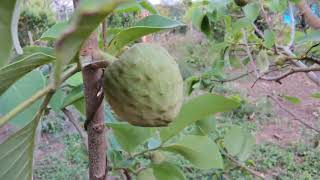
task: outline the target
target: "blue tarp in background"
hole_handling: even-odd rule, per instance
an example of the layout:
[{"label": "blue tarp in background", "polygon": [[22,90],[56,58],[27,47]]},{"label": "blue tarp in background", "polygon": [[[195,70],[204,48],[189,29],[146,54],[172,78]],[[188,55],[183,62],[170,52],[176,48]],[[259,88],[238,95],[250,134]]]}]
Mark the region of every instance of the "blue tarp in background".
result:
[{"label": "blue tarp in background", "polygon": [[[289,25],[291,24],[291,20],[289,10],[288,8],[284,13],[283,18],[284,23]],[[312,3],[310,6],[314,14],[318,16],[319,18],[320,16],[320,10],[319,6],[315,3]],[[299,24],[300,22],[300,18],[299,16],[295,16],[295,24]],[[293,10],[294,15],[297,15],[298,14],[298,10],[299,9],[295,8]]]}]

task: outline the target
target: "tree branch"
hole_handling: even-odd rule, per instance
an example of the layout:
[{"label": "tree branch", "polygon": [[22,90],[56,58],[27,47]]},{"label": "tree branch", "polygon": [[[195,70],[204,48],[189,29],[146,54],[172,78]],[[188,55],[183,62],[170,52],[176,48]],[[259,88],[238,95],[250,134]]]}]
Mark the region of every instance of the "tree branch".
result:
[{"label": "tree branch", "polygon": [[279,100],[271,95],[268,95],[266,96],[273,100],[276,104],[278,104],[279,107],[285,111],[294,118],[294,120],[298,121],[299,122],[305,126],[306,127],[313,130],[318,133],[320,134],[320,130],[316,128],[313,127],[302,120],[295,115],[295,113],[290,110],[283,105]]}]

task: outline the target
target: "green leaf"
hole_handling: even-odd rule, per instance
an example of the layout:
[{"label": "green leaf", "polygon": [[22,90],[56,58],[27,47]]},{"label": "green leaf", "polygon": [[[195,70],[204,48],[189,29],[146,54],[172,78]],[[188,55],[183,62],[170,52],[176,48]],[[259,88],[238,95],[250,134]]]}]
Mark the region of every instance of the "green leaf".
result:
[{"label": "green leaf", "polygon": [[152,5],[154,4],[152,4],[147,0],[143,0],[139,2],[141,6],[142,7],[148,11],[152,14],[159,14],[159,13],[155,6]]},{"label": "green leaf", "polygon": [[66,83],[69,85],[74,87],[81,86],[83,83],[82,73],[80,72],[77,73],[73,75],[73,76],[66,80]]},{"label": "green leaf", "polygon": [[55,65],[54,76],[55,84],[58,85],[60,84],[60,77],[64,66],[72,61],[77,54],[81,46],[85,41],[91,34],[99,25],[115,8],[121,4],[126,2],[130,2],[130,0],[116,0],[118,1],[110,0],[82,0],[74,14],[74,17],[64,33],[64,35],[60,38],[56,44],[56,51],[57,61]]},{"label": "green leaf", "polygon": [[2,0],[0,3],[0,32],[1,36],[0,51],[0,68],[5,65],[9,62],[9,58],[12,48],[13,42],[11,32],[11,23],[15,7],[16,1],[17,0]]},{"label": "green leaf", "polygon": [[280,0],[272,0],[269,2],[269,6],[271,10],[271,11],[279,13],[283,13],[288,7],[288,1]]},{"label": "green leaf", "polygon": [[253,136],[248,132],[239,127],[235,127],[232,127],[226,134],[224,138],[224,143],[225,147],[230,155],[235,156],[236,156],[240,159],[238,160],[244,161],[248,159],[253,149],[255,142],[255,140]]},{"label": "green leaf", "polygon": [[256,19],[259,15],[260,11],[259,4],[257,3],[251,3],[247,5],[243,8],[243,12],[244,11],[246,17],[251,20],[251,22],[255,21]]},{"label": "green leaf", "polygon": [[268,71],[269,69],[270,64],[269,59],[269,57],[266,50],[260,50],[259,54],[258,55],[256,60],[258,68],[260,72],[260,73],[264,73]]},{"label": "green leaf", "polygon": [[284,96],[280,96],[282,97],[287,101],[293,104],[297,104],[301,103],[301,100],[300,99],[296,97],[283,95]]},{"label": "green leaf", "polygon": [[36,121],[32,121],[26,126],[11,136],[2,143],[0,145],[0,179],[7,180],[11,180],[15,179],[20,180],[28,180],[32,179],[33,154],[34,150],[35,133],[37,125]]},{"label": "green leaf", "polygon": [[76,100],[78,101],[73,102],[74,107],[83,115],[87,114],[86,113],[85,101],[83,97],[82,99]]},{"label": "green leaf", "polygon": [[214,116],[210,116],[210,117],[200,120],[196,122],[196,126],[200,129],[202,133],[207,134],[211,133],[216,131],[216,122]]},{"label": "green leaf", "polygon": [[[0,97],[0,114],[5,114],[9,112],[21,103],[28,99],[29,98],[37,92],[45,87],[46,83],[45,77],[44,77],[40,71],[36,70],[34,70],[19,80],[14,84],[1,96]],[[20,128],[25,126],[27,124],[33,119],[34,115],[38,110],[41,104],[41,100],[38,100],[15,117],[9,121],[9,123]]]},{"label": "green leaf", "polygon": [[42,65],[52,62],[55,58],[49,54],[50,50],[50,48],[33,47],[29,48],[25,48],[24,50],[24,54],[14,58],[14,62],[8,65],[1,68],[0,69],[0,95],[4,93],[11,85],[26,74],[30,72],[34,69]]},{"label": "green leaf", "polygon": [[140,145],[144,143],[148,139],[152,137],[156,129],[152,128],[138,127],[130,125],[131,124],[121,123],[108,123],[107,126],[112,128],[112,131],[114,135],[118,142],[125,151],[132,152]]},{"label": "green leaf", "polygon": [[147,169],[145,169],[140,172],[139,173],[137,176],[137,180],[157,180],[153,173],[153,169],[149,168]]},{"label": "green leaf", "polygon": [[138,12],[142,10],[142,8],[140,4],[138,2],[134,1],[129,1],[131,2],[124,3],[115,8],[114,12],[115,11],[117,13],[123,13]]},{"label": "green leaf", "polygon": [[192,14],[192,22],[194,26],[195,26],[198,31],[202,32],[207,35],[211,34],[210,33],[210,24],[209,19],[206,12],[204,11],[202,7],[195,7]]},{"label": "green leaf", "polygon": [[199,96],[190,100],[182,106],[181,110],[177,118],[167,127],[160,129],[160,133],[161,139],[164,142],[176,135],[182,130],[189,125],[197,121],[219,112],[226,112],[234,109],[238,107],[239,103],[233,100],[224,97],[224,96],[212,94],[204,94],[206,95]]},{"label": "green leaf", "polygon": [[186,179],[184,175],[178,167],[168,162],[164,162],[160,164],[155,164],[151,166],[153,170],[154,177],[158,180],[184,180]]},{"label": "green leaf", "polygon": [[297,38],[297,40],[296,40],[298,44],[300,44],[310,42],[315,42],[320,41],[320,31],[316,30],[313,30],[304,36]]},{"label": "green leaf", "polygon": [[320,96],[320,92],[315,92],[317,93],[313,93],[311,96],[311,97],[316,98],[318,98],[319,100]]},{"label": "green leaf", "polygon": [[81,84],[80,86],[74,87],[67,95],[64,100],[62,107],[63,108],[68,106],[79,100],[84,98],[83,87]]},{"label": "green leaf", "polygon": [[60,37],[67,28],[69,24],[67,21],[62,21],[64,22],[58,22],[51,27],[46,31],[44,32],[40,38],[42,40],[55,40]]},{"label": "green leaf", "polygon": [[197,136],[189,135],[187,136],[186,136],[181,140],[174,144],[161,148],[163,150],[175,153],[182,155],[185,159],[189,160],[195,167],[202,169],[211,169],[213,168],[218,169],[222,169],[223,167],[223,161],[218,146],[206,136]]},{"label": "green leaf", "polygon": [[59,112],[61,109],[63,104],[64,98],[65,100],[65,95],[61,88],[59,88],[55,93],[51,99],[49,104],[52,109],[56,112]]},{"label": "green leaf", "polygon": [[109,44],[108,50],[111,54],[115,54],[118,52],[125,46],[131,42],[140,38],[146,35],[164,30],[175,28],[182,26],[184,26],[183,24],[177,21],[175,21],[159,15],[151,15],[146,17],[140,21],[134,26],[124,30],[118,33]]},{"label": "green leaf", "polygon": [[269,30],[265,30],[264,33],[264,41],[263,45],[267,48],[270,48],[268,49],[272,48],[275,43],[275,36],[274,32],[273,32]]}]

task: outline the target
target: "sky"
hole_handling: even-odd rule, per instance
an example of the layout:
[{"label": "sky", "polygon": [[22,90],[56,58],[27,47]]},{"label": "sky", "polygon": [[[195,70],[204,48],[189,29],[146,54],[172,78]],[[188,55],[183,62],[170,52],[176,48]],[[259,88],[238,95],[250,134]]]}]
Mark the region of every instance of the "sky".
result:
[{"label": "sky", "polygon": [[152,3],[155,4],[159,4],[160,2],[160,0],[148,0]]}]

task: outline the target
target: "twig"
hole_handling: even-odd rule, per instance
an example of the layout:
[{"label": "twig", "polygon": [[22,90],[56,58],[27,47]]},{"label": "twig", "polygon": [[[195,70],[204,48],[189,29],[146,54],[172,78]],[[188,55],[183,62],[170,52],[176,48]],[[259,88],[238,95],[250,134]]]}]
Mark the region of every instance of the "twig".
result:
[{"label": "twig", "polygon": [[211,81],[216,82],[222,83],[235,81],[245,77],[248,76],[248,75],[253,73],[255,71],[252,71],[248,72],[238,76],[230,78],[231,79],[224,79],[220,80],[216,79],[211,79]]},{"label": "twig", "polygon": [[65,108],[62,109],[63,112],[67,118],[75,128],[78,132],[80,136],[85,147],[86,151],[88,151],[88,148],[87,139],[84,133],[79,125],[78,121],[77,121],[69,110]]},{"label": "twig", "polygon": [[246,47],[245,49],[247,54],[254,69],[255,75],[257,77],[259,76],[256,65],[255,66],[254,60],[251,53],[250,48],[248,44],[247,35],[246,31],[243,29],[242,28],[242,32],[244,37],[243,38],[245,46],[246,44],[245,48]]},{"label": "twig", "polygon": [[220,147],[220,150],[222,153],[224,155],[230,160],[238,166],[243,169],[244,169],[253,175],[260,178],[265,179],[265,175],[250,168],[245,165],[242,165],[244,164],[238,161],[222,149]]},{"label": "twig", "polygon": [[313,48],[314,48],[320,45],[320,43],[316,43],[318,44],[315,44],[308,49],[305,54],[307,56]]},{"label": "twig", "polygon": [[279,107],[285,111],[293,117],[294,119],[295,120],[301,123],[302,124],[306,127],[315,131],[320,134],[320,130],[316,128],[313,127],[305,122],[299,118],[298,118],[296,114],[287,108],[276,98],[271,95],[267,95],[267,97],[268,97],[274,101],[275,103],[279,105]]},{"label": "twig", "polygon": [[309,67],[307,68],[293,68],[286,72],[280,75],[273,77],[264,77],[266,78],[262,77],[260,78],[261,80],[270,81],[275,81],[279,83],[281,82],[279,81],[293,74],[301,72],[309,72],[320,71],[320,67]]}]

